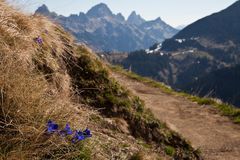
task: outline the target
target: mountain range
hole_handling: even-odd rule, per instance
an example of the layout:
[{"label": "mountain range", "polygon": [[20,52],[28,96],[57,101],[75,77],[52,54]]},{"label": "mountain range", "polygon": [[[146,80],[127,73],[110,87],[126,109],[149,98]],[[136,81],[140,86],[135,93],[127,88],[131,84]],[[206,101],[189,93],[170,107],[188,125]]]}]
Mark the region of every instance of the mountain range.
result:
[{"label": "mountain range", "polygon": [[97,51],[106,51],[127,52],[147,48],[157,42],[161,42],[167,38],[170,38],[178,32],[178,30],[165,23],[160,17],[156,19],[151,21],[147,21],[133,11],[127,19],[120,13],[116,14],[112,13],[112,12],[106,4],[101,3],[91,8],[87,13],[80,12],[79,14],[72,14],[67,17],[60,15],[54,12],[50,12],[47,6],[43,5],[37,9],[35,13],[43,15],[49,17],[61,25],[75,36],[79,42],[84,43],[88,45],[92,48]]},{"label": "mountain range", "polygon": [[147,50],[141,50],[130,53],[128,57],[118,62],[126,68],[131,67],[132,71],[144,76],[147,76],[166,83],[174,88],[179,90],[197,94],[203,96],[209,96],[221,99],[229,103],[240,106],[240,84],[236,82],[240,77],[240,75],[238,71],[240,62],[240,1],[236,1],[234,4],[223,10],[203,18],[187,26],[173,37],[164,41],[162,44],[157,44],[151,47]]}]

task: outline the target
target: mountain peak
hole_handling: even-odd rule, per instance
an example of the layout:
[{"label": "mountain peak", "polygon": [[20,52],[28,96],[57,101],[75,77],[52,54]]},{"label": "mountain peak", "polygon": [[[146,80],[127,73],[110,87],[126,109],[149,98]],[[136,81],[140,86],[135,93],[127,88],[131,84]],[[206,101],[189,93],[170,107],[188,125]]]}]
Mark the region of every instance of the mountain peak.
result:
[{"label": "mountain peak", "polygon": [[129,15],[132,16],[137,16],[136,11],[131,11],[133,12]]},{"label": "mountain peak", "polygon": [[133,11],[130,15],[127,20],[128,23],[136,25],[140,25],[146,21],[141,17],[141,16],[136,14],[136,11]]},{"label": "mountain peak", "polygon": [[119,12],[116,16],[118,20],[123,21],[125,21],[125,17],[120,13]]},{"label": "mountain peak", "polygon": [[163,22],[166,23],[159,17],[157,18],[154,20],[153,20],[149,22],[156,23],[161,23],[162,25]]},{"label": "mountain peak", "polygon": [[112,12],[106,4],[102,3],[99,4],[93,7],[87,12],[87,16],[92,17],[100,17],[111,16],[113,15]]},{"label": "mountain peak", "polygon": [[35,13],[46,15],[48,15],[50,12],[48,8],[44,3],[43,5],[38,8]]},{"label": "mountain peak", "polygon": [[159,16],[156,20],[155,18],[155,21],[162,21],[162,20]]}]

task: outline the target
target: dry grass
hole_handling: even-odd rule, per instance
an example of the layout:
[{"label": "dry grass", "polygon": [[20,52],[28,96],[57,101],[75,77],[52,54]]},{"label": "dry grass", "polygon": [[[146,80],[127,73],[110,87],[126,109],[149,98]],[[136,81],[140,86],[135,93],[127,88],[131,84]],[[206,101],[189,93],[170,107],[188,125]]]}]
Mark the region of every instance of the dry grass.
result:
[{"label": "dry grass", "polygon": [[[0,157],[3,159],[27,159],[35,157],[42,157],[47,156],[53,157],[57,155],[58,157],[65,156],[71,157],[74,149],[71,149],[71,144],[67,141],[61,139],[57,136],[47,136],[45,133],[46,127],[46,123],[49,119],[53,119],[63,127],[64,123],[69,122],[74,122],[74,114],[76,107],[71,101],[71,95],[70,78],[66,73],[58,71],[62,68],[57,61],[59,56],[52,53],[60,53],[65,49],[63,37],[58,34],[57,27],[42,17],[34,17],[26,16],[16,11],[7,5],[4,1],[0,1],[0,33],[0,99],[0,147]],[[53,72],[47,75],[41,70],[39,66],[48,66]],[[34,40],[37,36],[41,36],[45,42],[43,45],[36,44]],[[53,156],[54,151],[63,150],[63,148],[68,148]],[[51,77],[51,83],[46,77]],[[70,151],[71,155],[66,154]]]},{"label": "dry grass", "polygon": [[[110,124],[106,123],[100,115],[88,108],[84,108],[81,103],[73,103],[77,102],[72,90],[71,78],[67,72],[66,66],[67,54],[75,54],[74,56],[81,56],[72,52],[76,49],[73,43],[73,38],[67,34],[60,28],[41,16],[26,16],[6,5],[5,1],[0,1],[0,98],[0,159],[75,159],[89,159],[93,158],[98,159],[110,159],[113,157],[124,157],[126,159],[141,148],[133,139],[124,134],[115,131],[114,127],[109,127]],[[61,128],[68,122],[75,129],[84,129],[88,127],[92,130],[94,136],[90,139],[75,145],[70,143],[70,141],[57,136],[49,136],[45,134],[46,124],[50,118],[59,124]],[[91,115],[98,115],[103,122],[95,121],[91,121]],[[43,44],[37,44],[33,39],[39,36],[43,39]],[[117,148],[124,143],[133,148],[123,149]],[[90,53],[91,51],[83,47],[81,52],[86,53]],[[96,59],[95,55],[90,55],[92,59]]]},{"label": "dry grass", "polygon": [[31,157],[44,155],[53,149],[58,148],[57,137],[49,137],[44,135],[46,127],[47,120],[51,118],[63,125],[64,122],[71,121],[71,104],[64,100],[64,97],[59,97],[58,93],[48,89],[51,88],[42,75],[32,72],[25,66],[21,64],[21,61],[9,53],[7,56],[1,55],[0,71],[0,80],[1,100],[0,109],[1,107],[0,116],[1,129],[0,133],[1,137],[0,143],[2,156],[11,159],[17,158],[20,154],[22,159],[26,159],[27,157]]},{"label": "dry grass", "polygon": [[[140,101],[131,95],[115,82],[109,78],[106,68],[86,47],[77,47],[73,42],[73,38],[56,25],[41,16],[26,16],[6,5],[6,2],[0,0],[0,108],[0,159],[92,159],[127,159],[140,151],[155,155],[155,153],[162,155],[164,151],[160,148],[144,148],[129,134],[128,127],[120,128],[116,125],[107,123],[102,116],[88,107],[84,108],[80,102],[93,100],[95,105],[101,105],[99,109],[106,108],[106,113],[117,108],[115,115],[121,114],[124,115],[122,111],[133,110],[137,112],[131,115],[133,120],[131,126],[136,126],[136,124],[144,128],[145,120],[152,124],[152,119],[151,114],[147,114],[141,106]],[[62,126],[67,122],[75,129],[84,129],[88,126],[93,132],[94,137],[89,140],[74,145],[65,139],[55,136],[49,136],[45,134],[46,127],[46,123],[50,118]],[[43,39],[43,44],[36,43],[34,39],[39,36]],[[100,93],[90,90],[88,86],[101,89]],[[96,121],[91,121],[92,114],[96,117],[101,117]],[[78,90],[76,91],[74,87],[74,82],[78,84]],[[75,92],[82,92],[81,96],[76,96]],[[143,130],[138,130],[142,134]]]}]

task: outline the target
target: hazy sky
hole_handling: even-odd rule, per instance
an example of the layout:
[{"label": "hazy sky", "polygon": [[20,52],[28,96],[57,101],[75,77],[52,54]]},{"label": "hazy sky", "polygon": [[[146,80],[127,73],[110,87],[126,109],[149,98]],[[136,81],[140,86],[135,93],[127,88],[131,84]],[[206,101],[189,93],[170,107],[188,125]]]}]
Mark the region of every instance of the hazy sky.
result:
[{"label": "hazy sky", "polygon": [[44,3],[48,6],[51,11],[54,11],[60,14],[67,16],[72,13],[79,13],[80,11],[85,12],[95,5],[102,2],[107,4],[114,14],[120,12],[126,17],[134,10],[144,18],[147,20],[152,20],[158,18],[156,17],[161,17],[164,21],[171,25],[175,27],[179,25],[186,25],[191,23],[203,17],[213,13],[221,10],[229,6],[238,0],[9,0],[15,3],[23,3],[26,11],[27,10],[33,12],[36,8]]}]

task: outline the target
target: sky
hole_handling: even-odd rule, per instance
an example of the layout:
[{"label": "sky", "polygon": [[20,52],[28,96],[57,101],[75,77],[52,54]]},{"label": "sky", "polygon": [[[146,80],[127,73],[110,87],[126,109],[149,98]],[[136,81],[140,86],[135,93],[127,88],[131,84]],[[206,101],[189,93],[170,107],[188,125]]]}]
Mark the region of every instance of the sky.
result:
[{"label": "sky", "polygon": [[30,12],[34,12],[37,8],[43,4],[46,4],[50,10],[63,15],[67,16],[71,14],[77,14],[80,12],[86,12],[93,6],[102,2],[108,5],[109,7],[115,14],[120,12],[127,18],[132,11],[135,11],[142,16],[145,20],[153,20],[159,17],[167,23],[175,27],[182,25],[188,25],[201,18],[224,9],[232,4],[238,0],[8,0],[12,3],[19,5],[26,11]]}]

